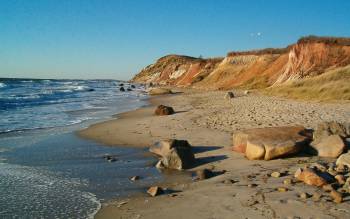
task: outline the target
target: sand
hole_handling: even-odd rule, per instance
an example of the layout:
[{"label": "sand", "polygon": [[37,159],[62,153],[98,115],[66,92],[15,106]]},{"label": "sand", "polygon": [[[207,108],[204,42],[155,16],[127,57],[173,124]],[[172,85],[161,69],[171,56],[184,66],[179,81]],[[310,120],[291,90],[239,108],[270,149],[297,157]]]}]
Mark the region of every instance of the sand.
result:
[{"label": "sand", "polygon": [[[231,100],[224,100],[225,92],[219,91],[205,92],[185,89],[180,91],[185,93],[173,95],[166,95],[150,99],[151,106],[118,115],[116,119],[94,125],[80,132],[80,135],[113,146],[147,147],[159,140],[169,138],[186,139],[193,145],[200,164],[190,171],[203,168],[209,168],[219,172],[225,170],[225,173],[206,180],[190,182],[179,181],[174,183],[170,189],[176,192],[155,197],[139,196],[129,199],[124,203],[123,199],[104,205],[95,218],[245,218],[347,218],[350,212],[350,198],[345,196],[345,202],[335,205],[326,194],[318,201],[314,201],[310,198],[305,200],[298,197],[299,193],[304,192],[311,194],[318,192],[325,194],[316,188],[299,183],[291,185],[283,185],[283,179],[292,178],[297,168],[316,161],[334,161],[334,159],[323,159],[316,157],[299,156],[292,158],[280,159],[269,161],[247,161],[242,155],[232,151],[232,133],[238,130],[249,128],[278,126],[299,124],[312,129],[321,121],[327,121],[350,122],[350,102],[330,103],[304,102],[264,96],[257,94],[244,95],[238,92],[238,96]],[[172,106],[177,113],[170,116],[155,116],[153,112],[157,103]],[[286,175],[279,178],[273,178],[268,175],[274,171],[285,171]],[[276,191],[280,187],[285,187],[289,191],[283,192]],[[257,186],[248,186],[255,183]]]}]

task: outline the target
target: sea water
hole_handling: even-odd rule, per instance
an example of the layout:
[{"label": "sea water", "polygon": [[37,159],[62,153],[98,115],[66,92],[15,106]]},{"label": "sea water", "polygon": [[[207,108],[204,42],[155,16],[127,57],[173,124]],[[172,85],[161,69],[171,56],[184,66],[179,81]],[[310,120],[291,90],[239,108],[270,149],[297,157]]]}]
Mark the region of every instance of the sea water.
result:
[{"label": "sea water", "polygon": [[[0,79],[0,218],[92,218],[101,206],[101,202],[118,197],[126,197],[145,188],[153,182],[158,180],[162,177],[153,166],[154,158],[143,156],[145,150],[119,147],[108,147],[95,142],[77,137],[74,132],[94,123],[111,118],[113,114],[134,109],[145,105],[147,96],[143,93],[144,88],[138,85],[130,91],[124,92],[119,91],[122,82],[114,80],[45,80],[23,79]],[[116,156],[116,162],[109,162],[102,158],[107,154]],[[135,175],[141,176],[142,180],[132,183],[128,178]],[[124,83],[125,89],[132,86],[128,83]]]}]

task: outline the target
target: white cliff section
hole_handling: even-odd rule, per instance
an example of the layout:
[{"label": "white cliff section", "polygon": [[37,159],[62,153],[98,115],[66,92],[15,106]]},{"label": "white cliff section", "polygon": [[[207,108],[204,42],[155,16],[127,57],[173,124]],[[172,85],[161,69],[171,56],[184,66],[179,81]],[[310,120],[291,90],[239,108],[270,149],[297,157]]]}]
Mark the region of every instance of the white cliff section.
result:
[{"label": "white cliff section", "polygon": [[171,79],[176,79],[182,76],[186,71],[185,69],[180,69],[175,71],[168,77]]},{"label": "white cliff section", "polygon": [[152,74],[147,78],[146,83],[149,83],[154,81],[159,77],[161,73],[159,72],[155,72],[157,73]]}]

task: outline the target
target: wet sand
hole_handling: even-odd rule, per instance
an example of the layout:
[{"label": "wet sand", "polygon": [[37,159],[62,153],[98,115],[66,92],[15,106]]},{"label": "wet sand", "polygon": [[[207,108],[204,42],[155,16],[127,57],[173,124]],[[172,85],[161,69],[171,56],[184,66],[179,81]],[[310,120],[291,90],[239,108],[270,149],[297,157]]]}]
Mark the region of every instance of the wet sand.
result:
[{"label": "wet sand", "polygon": [[[150,99],[151,106],[118,115],[116,119],[94,125],[80,132],[81,136],[95,140],[110,145],[138,147],[147,147],[159,140],[169,138],[186,139],[194,146],[195,154],[200,163],[190,171],[203,168],[209,168],[219,172],[225,170],[225,173],[203,181],[190,182],[176,181],[171,187],[174,193],[154,197],[140,196],[129,199],[124,203],[123,199],[104,205],[95,218],[246,218],[346,218],[350,212],[350,198],[346,196],[344,202],[340,204],[335,204],[325,195],[318,201],[314,201],[310,198],[305,200],[298,197],[299,192],[307,192],[311,194],[318,192],[323,193],[319,189],[299,183],[292,185],[283,185],[283,179],[292,178],[294,173],[297,168],[316,161],[331,161],[335,159],[325,159],[316,157],[300,156],[269,161],[247,161],[242,155],[232,151],[232,133],[238,130],[249,128],[277,126],[299,124],[312,129],[321,121],[327,121],[350,122],[350,103],[310,103],[265,96],[254,94],[244,95],[240,93],[232,100],[224,100],[225,91],[204,92],[193,90],[181,90],[182,94],[160,96]],[[157,103],[172,106],[177,113],[169,116],[155,116],[153,112]],[[285,171],[286,175],[279,178],[273,178],[268,175],[274,171]],[[277,191],[277,187],[285,187],[289,190],[285,192]]]}]

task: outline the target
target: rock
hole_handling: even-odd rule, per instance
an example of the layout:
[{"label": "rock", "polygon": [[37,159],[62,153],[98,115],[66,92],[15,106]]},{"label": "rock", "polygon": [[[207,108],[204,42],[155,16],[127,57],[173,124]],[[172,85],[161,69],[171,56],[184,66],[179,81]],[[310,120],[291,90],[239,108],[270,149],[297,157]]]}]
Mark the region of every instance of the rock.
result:
[{"label": "rock", "polygon": [[284,187],[281,187],[277,188],[277,191],[282,192],[287,192],[288,190],[288,188]]},{"label": "rock", "polygon": [[333,186],[330,184],[325,184],[327,185],[323,185],[322,188],[325,192],[330,192],[334,190]]},{"label": "rock", "polygon": [[340,185],[344,185],[345,183],[345,177],[344,176],[339,174],[340,175],[337,175],[334,177],[338,182]]},{"label": "rock", "polygon": [[147,192],[150,196],[154,197],[163,193],[164,192],[162,188],[157,186],[152,186],[154,187],[150,187],[147,191]]},{"label": "rock", "polygon": [[337,167],[335,169],[336,172],[339,173],[345,173],[347,171],[347,167],[343,165],[337,165]]},{"label": "rock", "polygon": [[224,179],[226,180],[222,181],[223,184],[233,184],[239,182],[236,180],[228,179]]},{"label": "rock", "polygon": [[313,201],[317,202],[320,201],[320,200],[322,196],[322,194],[315,192],[312,196]]},{"label": "rock", "polygon": [[250,188],[253,188],[258,186],[259,185],[253,183],[251,184],[246,185]]},{"label": "rock", "polygon": [[324,178],[319,175],[313,170],[308,168],[304,170],[300,168],[296,171],[296,172],[294,176],[299,180],[304,182],[306,184],[319,187],[324,185],[328,183],[327,182]]},{"label": "rock", "polygon": [[172,94],[172,91],[170,89],[162,88],[153,88],[148,91],[149,95],[161,95],[168,94]]},{"label": "rock", "polygon": [[333,168],[329,168],[327,171],[327,173],[333,176],[336,176],[338,174],[337,171],[336,172]]},{"label": "rock", "polygon": [[344,149],[345,149],[345,145],[342,139],[339,135],[331,135],[327,136],[324,136],[318,137],[318,139],[314,141],[309,146],[313,149],[312,152],[317,155],[321,157],[327,157],[336,158],[343,153]]},{"label": "rock", "polygon": [[233,99],[234,97],[234,93],[232,92],[228,92],[226,93],[224,98],[227,100]]},{"label": "rock", "polygon": [[249,90],[245,90],[244,93],[246,95],[247,95],[251,92]]},{"label": "rock", "polygon": [[316,140],[317,140],[323,137],[333,135],[338,135],[344,138],[349,134],[347,130],[347,128],[345,124],[338,123],[338,122],[333,121],[331,122],[323,122],[319,124],[318,125],[313,134],[313,139]]},{"label": "rock", "polygon": [[200,169],[202,170],[198,170],[197,169],[196,174],[198,180],[202,180],[210,178],[214,176],[213,172],[211,170],[207,169]]},{"label": "rock", "polygon": [[348,166],[346,167],[350,168],[350,152],[346,152],[348,153],[343,154],[337,159],[336,164],[337,165],[339,165]]},{"label": "rock", "polygon": [[343,200],[342,194],[334,190],[330,192],[330,195],[333,199],[335,203],[341,203]]},{"label": "rock", "polygon": [[282,175],[278,172],[273,172],[272,174],[271,172],[271,177],[278,178]]},{"label": "rock", "polygon": [[129,179],[132,181],[136,181],[140,179],[140,177],[138,176],[134,176]]},{"label": "rock", "polygon": [[157,115],[161,115],[159,116],[166,115],[170,115],[174,114],[174,109],[172,107],[161,105],[160,105],[156,108],[155,113]]},{"label": "rock", "polygon": [[86,91],[90,92],[95,91],[95,89],[91,88]]},{"label": "rock", "polygon": [[300,193],[299,196],[300,198],[305,199],[309,198],[311,196],[307,193],[303,192],[304,193]]},{"label": "rock", "polygon": [[132,89],[131,88],[127,88],[127,91],[132,91]]},{"label": "rock", "polygon": [[288,178],[289,179],[285,179],[283,182],[283,184],[288,185],[294,184],[293,183],[292,179]]},{"label": "rock", "polygon": [[310,141],[311,137],[308,132],[304,127],[300,126],[293,126],[287,127],[276,127],[260,128],[250,129],[233,134],[233,150],[235,151],[244,152],[247,158],[251,160],[262,159],[269,160],[294,154],[302,150]]},{"label": "rock", "polygon": [[135,85],[131,85],[131,88],[136,88],[136,86]]},{"label": "rock", "polygon": [[125,85],[122,83],[120,83],[119,86],[122,87]]},{"label": "rock", "polygon": [[120,89],[118,89],[122,92],[125,92],[125,88],[124,87],[120,87]]},{"label": "rock", "polygon": [[165,140],[161,141],[150,147],[149,151],[161,157],[160,161],[158,165],[164,168],[172,169],[176,169],[180,170],[185,169],[192,167],[195,162],[195,158],[192,149],[191,145],[185,140],[184,140],[168,139],[170,140]]}]

